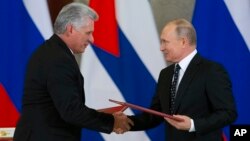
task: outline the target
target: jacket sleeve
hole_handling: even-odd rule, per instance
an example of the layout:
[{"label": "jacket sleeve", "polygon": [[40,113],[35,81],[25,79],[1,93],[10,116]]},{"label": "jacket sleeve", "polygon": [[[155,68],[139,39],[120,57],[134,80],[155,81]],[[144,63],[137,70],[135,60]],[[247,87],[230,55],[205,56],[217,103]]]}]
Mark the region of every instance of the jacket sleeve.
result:
[{"label": "jacket sleeve", "polygon": [[114,119],[112,115],[98,112],[95,110],[87,107],[84,102],[84,91],[82,91],[83,84],[79,83],[79,71],[74,64],[74,62],[69,59],[60,58],[60,61],[58,58],[57,62],[52,65],[48,74],[47,83],[47,87],[54,104],[62,119],[66,122],[79,127],[82,127],[98,131],[100,132],[111,133],[113,129]]},{"label": "jacket sleeve", "polygon": [[[143,113],[133,116],[129,116],[129,118],[133,120],[134,124],[131,129],[133,131],[145,130],[150,129],[157,126],[163,122],[164,120],[164,118],[162,117],[147,113],[143,112]],[[155,110],[161,112],[162,112],[160,100],[159,92],[159,87],[157,86],[156,92],[152,99],[150,107],[150,109]],[[158,77],[161,78],[161,77],[162,76]]]},{"label": "jacket sleeve", "polygon": [[211,108],[211,114],[203,118],[195,119],[194,118],[194,123],[196,131],[196,132],[201,133],[203,133],[215,130],[223,127],[235,121],[237,117],[236,107],[232,92],[232,85],[229,78],[228,74],[222,66],[218,64],[214,64],[209,68],[206,80],[207,78],[205,87],[206,91],[206,95]]}]

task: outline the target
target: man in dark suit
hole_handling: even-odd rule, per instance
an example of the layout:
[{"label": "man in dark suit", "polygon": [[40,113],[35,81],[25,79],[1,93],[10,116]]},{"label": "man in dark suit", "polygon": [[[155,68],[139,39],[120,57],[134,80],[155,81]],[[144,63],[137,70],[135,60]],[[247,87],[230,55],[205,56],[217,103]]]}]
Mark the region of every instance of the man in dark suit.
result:
[{"label": "man in dark suit", "polygon": [[83,4],[79,3],[72,3],[63,7],[56,20],[54,26],[54,30],[55,34],[34,52],[28,64],[26,73],[24,91],[21,116],[16,128],[14,136],[14,141],[80,141],[81,128],[86,128],[106,133],[110,133],[114,131],[118,133],[123,133],[120,131],[125,131],[130,129],[130,124],[133,124],[131,120],[121,113],[110,114],[102,113],[90,108],[85,105],[84,84],[83,78],[73,54],[84,52],[85,48],[93,41],[94,21],[96,21],[98,17],[95,11]]},{"label": "man in dark suit", "polygon": [[173,116],[183,119],[183,121],[178,121],[171,119],[157,116],[145,113],[138,115],[129,117],[134,121],[134,125],[131,129],[132,131],[145,130],[156,126],[165,121],[166,125],[166,140],[171,141],[222,141],[222,128],[227,125],[235,121],[237,117],[235,102],[232,93],[232,86],[228,75],[222,65],[206,59],[202,57],[197,53],[196,46],[196,33],[191,23],[183,19],[179,19],[169,22],[163,29],[161,36],[161,50],[165,57],[166,61],[174,63],[162,70],[159,77],[156,92],[151,103],[151,109],[169,114],[173,114]]}]

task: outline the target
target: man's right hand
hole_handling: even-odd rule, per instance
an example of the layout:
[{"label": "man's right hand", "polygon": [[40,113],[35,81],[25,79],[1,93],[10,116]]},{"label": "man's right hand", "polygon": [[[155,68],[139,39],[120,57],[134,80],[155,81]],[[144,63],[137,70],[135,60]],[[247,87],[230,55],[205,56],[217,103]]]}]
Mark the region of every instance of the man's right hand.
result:
[{"label": "man's right hand", "polygon": [[124,113],[120,112],[117,112],[113,114],[115,120],[114,124],[113,131],[118,134],[123,134],[125,132],[130,130],[131,126],[135,125],[134,124],[132,120],[127,117]]}]

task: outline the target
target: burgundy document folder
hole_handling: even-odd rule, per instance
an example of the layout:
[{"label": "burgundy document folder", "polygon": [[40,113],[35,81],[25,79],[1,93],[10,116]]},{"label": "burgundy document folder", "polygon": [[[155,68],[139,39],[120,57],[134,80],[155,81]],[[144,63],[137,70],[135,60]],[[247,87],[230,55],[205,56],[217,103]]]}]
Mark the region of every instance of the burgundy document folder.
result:
[{"label": "burgundy document folder", "polygon": [[120,105],[132,108],[138,110],[149,113],[160,116],[171,119],[178,121],[183,121],[184,119],[176,117],[173,116],[165,113],[160,112],[150,109],[145,108],[140,106],[125,102],[116,101],[116,100],[109,99],[110,102],[113,102]]},{"label": "burgundy document folder", "polygon": [[118,111],[123,112],[124,111],[129,107],[122,105],[120,106],[111,107],[107,108],[100,109],[97,111],[102,112],[112,114],[116,112],[120,112]]}]

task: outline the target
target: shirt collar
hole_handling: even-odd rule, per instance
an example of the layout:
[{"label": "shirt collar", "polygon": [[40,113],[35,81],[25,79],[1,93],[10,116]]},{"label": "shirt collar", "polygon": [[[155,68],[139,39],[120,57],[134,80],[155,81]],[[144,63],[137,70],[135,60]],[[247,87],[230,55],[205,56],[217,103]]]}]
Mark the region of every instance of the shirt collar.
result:
[{"label": "shirt collar", "polygon": [[74,55],[73,51],[69,48],[69,49],[73,55]]},{"label": "shirt collar", "polygon": [[184,72],[187,68],[187,67],[197,52],[196,48],[193,52],[192,52],[178,63],[180,66],[182,70],[183,68]]}]

